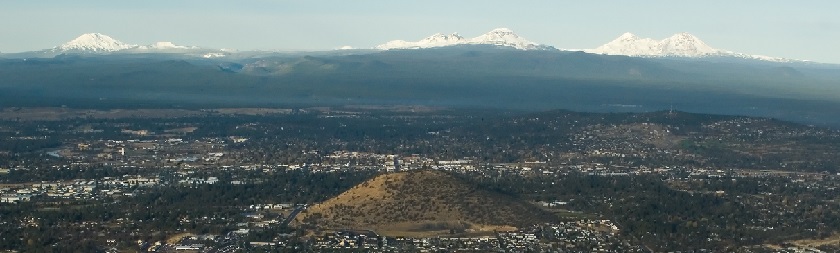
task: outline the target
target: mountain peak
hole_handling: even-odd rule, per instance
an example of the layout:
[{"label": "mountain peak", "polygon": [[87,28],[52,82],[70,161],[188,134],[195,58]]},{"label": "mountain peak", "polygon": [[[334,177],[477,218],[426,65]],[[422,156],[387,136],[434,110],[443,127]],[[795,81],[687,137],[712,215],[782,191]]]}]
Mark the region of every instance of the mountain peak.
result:
[{"label": "mountain peak", "polygon": [[448,35],[441,33],[437,33],[433,35],[423,39],[419,43],[423,44],[436,45],[440,45],[457,44],[463,42],[465,39],[456,33]]},{"label": "mountain peak", "polygon": [[114,39],[109,36],[101,33],[86,33],[79,36],[72,41],[76,41],[93,40],[112,40]]},{"label": "mountain peak", "polygon": [[631,33],[627,32],[617,38],[595,49],[585,51],[591,53],[648,57],[708,57],[712,56],[723,57],[731,57],[766,61],[781,62],[789,62],[797,60],[770,57],[759,55],[751,55],[727,51],[713,48],[705,43],[696,36],[687,32],[678,33],[661,40],[656,40],[648,38],[640,38]]},{"label": "mountain peak", "polygon": [[483,37],[493,39],[491,40],[512,39],[521,40],[521,37],[516,34],[513,30],[506,28],[496,28],[478,37]]},{"label": "mountain peak", "polygon": [[490,31],[489,33],[506,34],[513,34],[514,32],[514,31],[508,28],[507,28],[501,27],[503,28],[496,28]]},{"label": "mountain peak", "polygon": [[484,44],[511,47],[522,50],[543,50],[554,49],[553,47],[537,44],[519,36],[512,30],[508,28],[496,28],[482,35],[476,37],[469,40],[469,44]]},{"label": "mountain peak", "polygon": [[438,47],[448,46],[462,44],[467,41],[462,37],[456,33],[448,35],[441,33],[436,33],[432,35],[422,39],[416,42],[410,42],[402,40],[396,40],[390,41],[384,44],[374,47],[381,50],[398,49],[416,49]]},{"label": "mountain peak", "polygon": [[594,53],[617,55],[628,55],[632,56],[657,54],[659,42],[648,38],[641,38],[629,32],[626,32],[617,38],[595,49],[590,51]]},{"label": "mountain peak", "polygon": [[625,40],[635,40],[640,38],[634,34],[629,32],[625,32],[620,36],[616,39]]},{"label": "mountain peak", "polygon": [[552,47],[538,44],[524,39],[516,34],[511,29],[505,28],[497,28],[475,38],[466,39],[457,33],[453,33],[449,35],[441,33],[437,33],[416,42],[410,42],[402,40],[393,40],[374,48],[382,50],[397,49],[414,49],[438,47],[466,44],[494,45],[498,46],[511,47],[522,50],[539,50],[554,49]]},{"label": "mountain peak", "polygon": [[590,51],[596,53],[615,55],[642,56],[675,56],[692,57],[705,56],[718,54],[722,51],[713,48],[707,45],[694,35],[686,32],[675,34],[665,39],[659,41],[648,38],[641,38],[631,33],[627,32],[610,42]]},{"label": "mountain peak", "polygon": [[700,40],[697,37],[687,32],[682,32],[673,35],[668,39],[675,39],[692,40]]},{"label": "mountain peak", "polygon": [[135,47],[135,45],[127,44],[100,33],[86,33],[68,42],[54,48],[54,50],[67,51],[104,52],[112,52]]},{"label": "mountain peak", "polygon": [[682,33],[675,34],[670,37],[660,41],[660,51],[667,55],[682,56],[696,56],[713,55],[722,52],[709,46],[695,36],[686,32]]}]

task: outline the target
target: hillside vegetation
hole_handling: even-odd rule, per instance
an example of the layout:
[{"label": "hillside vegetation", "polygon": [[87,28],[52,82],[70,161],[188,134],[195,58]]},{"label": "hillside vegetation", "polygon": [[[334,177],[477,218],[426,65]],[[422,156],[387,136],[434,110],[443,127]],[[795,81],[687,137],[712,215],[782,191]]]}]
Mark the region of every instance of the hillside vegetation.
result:
[{"label": "hillside vegetation", "polygon": [[334,198],[313,206],[299,217],[300,222],[323,229],[342,229],[371,230],[384,235],[405,236],[453,233],[477,233],[496,230],[510,230],[516,227],[555,220],[553,215],[531,204],[508,195],[480,188],[449,173],[437,171],[412,171],[381,175],[356,186]]}]

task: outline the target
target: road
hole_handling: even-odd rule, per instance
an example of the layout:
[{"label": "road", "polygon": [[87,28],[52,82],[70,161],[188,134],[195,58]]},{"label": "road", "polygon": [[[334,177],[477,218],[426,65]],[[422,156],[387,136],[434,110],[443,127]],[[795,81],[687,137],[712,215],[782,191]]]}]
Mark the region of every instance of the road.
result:
[{"label": "road", "polygon": [[295,218],[300,212],[306,209],[306,206],[304,205],[299,205],[295,207],[295,209],[289,215],[282,223],[283,226],[289,226],[289,225]]}]

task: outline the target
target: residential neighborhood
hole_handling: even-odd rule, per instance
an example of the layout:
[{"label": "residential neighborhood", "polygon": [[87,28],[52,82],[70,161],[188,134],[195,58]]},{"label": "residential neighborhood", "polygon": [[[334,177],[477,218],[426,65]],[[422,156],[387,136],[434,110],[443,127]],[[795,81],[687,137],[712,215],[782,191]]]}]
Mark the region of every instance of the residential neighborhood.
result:
[{"label": "residential neighborhood", "polygon": [[[495,120],[493,130],[464,132],[469,115],[423,114],[313,109],[299,109],[276,114],[242,117],[191,117],[156,120],[133,118],[114,120],[2,121],[0,127],[4,145],[0,149],[0,208],[16,215],[0,220],[7,228],[5,245],[20,245],[28,235],[21,232],[53,227],[76,235],[53,240],[56,246],[75,241],[87,243],[83,246],[115,252],[125,249],[158,252],[214,252],[351,249],[387,252],[481,251],[646,252],[691,246],[712,249],[742,244],[745,252],[818,252],[818,247],[829,249],[837,215],[832,208],[840,203],[830,198],[840,191],[837,147],[820,140],[840,139],[840,131],[775,122],[769,119],[725,117],[694,124],[668,122],[681,116],[666,111],[653,121],[634,114],[620,120],[560,113],[552,116],[534,115]],[[515,196],[558,217],[556,222],[517,227],[515,231],[446,234],[426,237],[385,236],[373,230],[339,228],[314,230],[296,219],[309,208],[378,174],[428,170],[460,175],[476,185]],[[801,239],[826,240],[819,244],[775,239],[794,230]],[[539,137],[507,129],[538,127],[554,130]],[[730,212],[712,217],[702,213],[709,204]],[[676,231],[683,234],[680,240],[666,240]],[[632,217],[628,214],[651,215],[647,221]],[[737,240],[724,233],[742,233]],[[739,228],[727,225],[731,221],[741,222]]]}]

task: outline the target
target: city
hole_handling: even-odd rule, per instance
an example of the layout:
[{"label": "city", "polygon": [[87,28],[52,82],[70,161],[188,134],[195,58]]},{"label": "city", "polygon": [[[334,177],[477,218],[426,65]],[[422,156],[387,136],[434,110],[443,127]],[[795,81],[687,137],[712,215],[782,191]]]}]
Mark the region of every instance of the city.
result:
[{"label": "city", "polygon": [[[840,131],[757,118],[701,115],[670,111],[641,114],[589,114],[561,111],[521,114],[490,111],[466,112],[425,108],[382,108],[310,108],[269,110],[249,115],[240,110],[193,111],[169,117],[127,116],[99,118],[19,119],[26,110],[5,110],[0,128],[3,140],[0,185],[4,214],[3,248],[60,247],[116,252],[127,250],[156,252],[307,251],[366,249],[374,251],[562,251],[643,252],[685,248],[750,252],[815,252],[836,250],[837,213],[838,173],[837,169]],[[525,199],[528,205],[556,215],[553,222],[483,231],[478,223],[423,225],[427,232],[416,230],[381,234],[365,228],[323,227],[300,217],[314,214],[308,209],[376,175],[430,170],[464,176],[469,183]],[[491,126],[475,125],[475,117],[492,117]],[[424,232],[428,237],[393,236]]]}]

